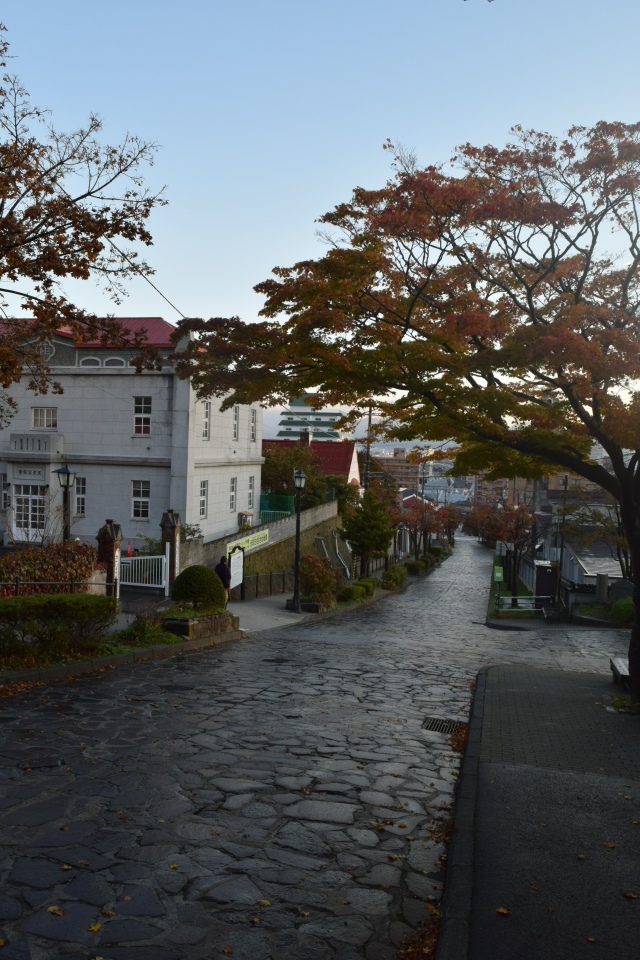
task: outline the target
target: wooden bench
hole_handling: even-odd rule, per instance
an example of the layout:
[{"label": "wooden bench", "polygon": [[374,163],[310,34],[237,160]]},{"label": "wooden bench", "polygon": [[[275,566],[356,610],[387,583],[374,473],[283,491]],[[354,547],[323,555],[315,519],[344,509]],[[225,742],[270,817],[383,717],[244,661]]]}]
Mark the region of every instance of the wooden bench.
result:
[{"label": "wooden bench", "polygon": [[624,689],[628,689],[629,683],[629,674],[628,661],[623,658],[610,658],[610,668],[612,672],[613,681]]}]

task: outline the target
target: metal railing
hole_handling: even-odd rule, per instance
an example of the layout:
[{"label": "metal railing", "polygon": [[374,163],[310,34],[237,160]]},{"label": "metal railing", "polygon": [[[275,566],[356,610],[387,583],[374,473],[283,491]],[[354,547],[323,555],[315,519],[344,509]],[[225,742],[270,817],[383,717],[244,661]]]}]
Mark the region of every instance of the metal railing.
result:
[{"label": "metal railing", "polygon": [[271,595],[290,592],[293,590],[293,572],[289,571],[264,573],[246,574],[243,583],[231,589],[231,600],[248,600]]},{"label": "metal railing", "polygon": [[85,594],[90,592],[88,588],[100,588],[99,595],[111,595],[114,584],[103,581],[79,581],[72,579],[65,581],[25,581],[17,578],[11,581],[0,582],[0,599],[14,597],[35,595],[72,594]]},{"label": "metal railing", "polygon": [[496,593],[494,600],[494,609],[496,614],[501,611],[522,610],[538,611],[542,612],[543,607],[554,603],[554,598],[548,595],[518,595],[514,596]]},{"label": "metal railing", "polygon": [[274,522],[281,519],[283,519],[295,515],[287,511],[267,510],[260,510],[260,525]]}]

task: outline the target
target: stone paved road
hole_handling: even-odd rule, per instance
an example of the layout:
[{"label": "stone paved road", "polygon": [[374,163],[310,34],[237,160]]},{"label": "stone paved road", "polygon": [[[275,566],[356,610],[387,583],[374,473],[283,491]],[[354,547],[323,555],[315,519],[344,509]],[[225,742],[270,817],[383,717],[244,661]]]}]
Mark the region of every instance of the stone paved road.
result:
[{"label": "stone paved road", "polygon": [[427,914],[425,902],[439,895],[442,878],[440,830],[449,813],[459,760],[445,736],[422,729],[426,716],[467,719],[471,682],[480,666],[501,661],[606,673],[609,655],[626,651],[623,633],[554,628],[534,633],[489,630],[482,624],[491,557],[473,541],[461,538],[450,561],[402,594],[350,614],[284,630],[270,630],[226,648],[127,668],[22,694],[2,703],[0,799],[0,935],[5,941],[1,960],[108,958],[117,960],[212,960],[230,955],[239,960],[389,960],[396,946]]}]

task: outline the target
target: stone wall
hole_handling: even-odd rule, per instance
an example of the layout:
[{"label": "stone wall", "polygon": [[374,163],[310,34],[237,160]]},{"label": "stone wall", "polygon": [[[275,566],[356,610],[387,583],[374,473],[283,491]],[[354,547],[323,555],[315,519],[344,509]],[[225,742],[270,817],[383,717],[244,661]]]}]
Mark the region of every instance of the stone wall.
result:
[{"label": "stone wall", "polygon": [[[269,529],[269,543],[245,553],[244,562],[245,581],[250,581],[258,575],[286,573],[285,588],[290,589],[294,561],[295,543],[295,516],[281,519],[270,524],[252,528],[251,533]],[[337,510],[337,502],[333,501],[301,512],[301,555],[313,555],[321,558],[327,555],[323,548],[323,539],[333,569],[337,573],[344,573],[344,569],[337,556],[333,532],[341,533],[341,525]],[[201,538],[181,544],[181,570],[193,564],[201,564],[214,568],[227,550],[227,544],[246,535],[240,532],[233,537],[229,537],[204,544]],[[351,554],[347,545],[340,539],[339,544],[340,554],[349,566],[351,563]],[[265,582],[260,587],[259,593],[269,592]],[[256,594],[251,582],[251,596]]]}]

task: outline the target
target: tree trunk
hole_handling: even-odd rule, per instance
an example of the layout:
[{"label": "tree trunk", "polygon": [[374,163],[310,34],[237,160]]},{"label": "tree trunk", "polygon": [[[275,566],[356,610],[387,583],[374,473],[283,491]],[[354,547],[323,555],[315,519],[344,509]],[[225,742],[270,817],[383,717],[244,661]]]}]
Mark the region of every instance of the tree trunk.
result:
[{"label": "tree trunk", "polygon": [[623,527],[629,547],[629,557],[634,586],[632,595],[635,607],[635,615],[631,633],[628,654],[630,682],[630,692],[633,697],[640,700],[640,510],[635,498],[632,493],[621,501],[621,518]]}]

